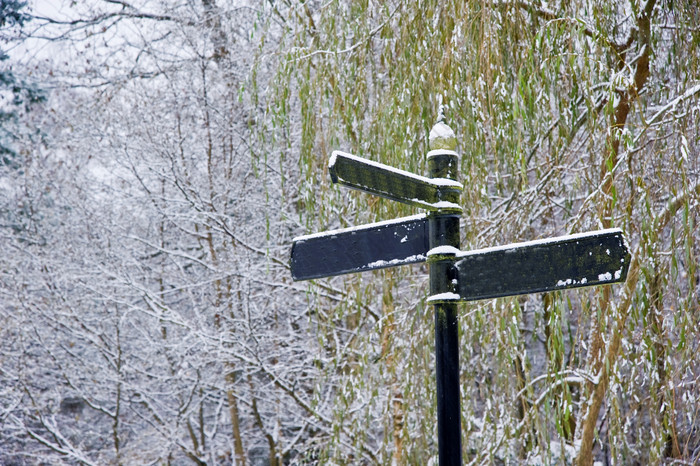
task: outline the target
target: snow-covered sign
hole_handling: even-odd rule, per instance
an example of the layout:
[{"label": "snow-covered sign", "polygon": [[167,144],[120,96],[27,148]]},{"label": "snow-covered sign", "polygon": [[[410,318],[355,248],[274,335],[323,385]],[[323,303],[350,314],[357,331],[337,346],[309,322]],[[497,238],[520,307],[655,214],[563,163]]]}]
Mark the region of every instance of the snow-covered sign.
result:
[{"label": "snow-covered sign", "polygon": [[620,229],[609,229],[579,234],[501,246],[456,254],[457,289],[460,301],[466,301],[540,292],[545,292],[578,287],[609,284],[622,281],[626,278],[630,256]]},{"label": "snow-covered sign", "polygon": [[432,211],[450,209],[461,212],[458,200],[463,188],[460,182],[444,178],[428,178],[339,151],[334,151],[329,161],[329,170],[333,182],[352,188],[400,202],[417,206]]},{"label": "snow-covered sign", "polygon": [[292,276],[294,280],[303,280],[364,271],[425,261],[428,248],[427,221],[426,215],[421,214],[384,222],[302,236],[294,239],[292,248],[291,261]]}]

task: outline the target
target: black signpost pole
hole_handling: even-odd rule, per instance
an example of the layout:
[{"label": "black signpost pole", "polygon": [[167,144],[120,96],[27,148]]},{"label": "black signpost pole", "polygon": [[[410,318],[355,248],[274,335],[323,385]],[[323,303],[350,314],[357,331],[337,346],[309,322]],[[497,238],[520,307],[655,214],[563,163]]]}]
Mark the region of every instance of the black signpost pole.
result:
[{"label": "black signpost pole", "polygon": [[[435,321],[435,337],[438,443],[439,465],[444,466],[462,464],[461,441],[461,418],[459,372],[458,321],[457,317],[459,296],[457,292],[457,278],[454,267],[455,258],[460,246],[460,232],[459,222],[461,211],[459,204],[459,192],[455,191],[439,201],[440,208],[430,213],[428,219],[429,252],[426,257],[430,267],[430,302],[434,305]],[[430,150],[428,157],[429,178],[437,178],[457,180],[458,170],[458,156],[455,151],[456,141],[453,131],[440,120],[433,128],[430,135]]]}]

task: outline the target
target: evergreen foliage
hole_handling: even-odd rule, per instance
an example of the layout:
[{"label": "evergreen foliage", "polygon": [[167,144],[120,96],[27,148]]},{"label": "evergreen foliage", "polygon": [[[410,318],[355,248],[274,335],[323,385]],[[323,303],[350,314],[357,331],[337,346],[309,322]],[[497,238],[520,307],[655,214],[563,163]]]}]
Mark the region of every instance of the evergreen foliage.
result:
[{"label": "evergreen foliage", "polygon": [[[16,168],[20,167],[16,160],[17,154],[14,144],[18,137],[18,132],[22,131],[22,127],[18,125],[18,120],[22,112],[28,111],[32,105],[46,101],[46,94],[33,83],[17,77],[10,66],[7,66],[10,58],[1,47],[0,49],[0,65],[4,65],[0,71],[0,165],[6,165]],[[3,0],[0,4],[0,41],[8,40],[12,31],[25,25],[31,18],[29,14],[25,12],[26,3],[14,0]]]}]

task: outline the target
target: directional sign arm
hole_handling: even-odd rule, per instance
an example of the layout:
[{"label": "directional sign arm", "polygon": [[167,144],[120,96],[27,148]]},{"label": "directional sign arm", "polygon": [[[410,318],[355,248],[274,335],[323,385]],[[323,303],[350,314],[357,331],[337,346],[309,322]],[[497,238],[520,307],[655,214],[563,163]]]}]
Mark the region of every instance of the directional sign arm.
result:
[{"label": "directional sign arm", "polygon": [[464,253],[459,256],[455,265],[457,270],[459,294],[462,301],[467,301],[538,292],[544,292],[585,286],[609,284],[625,280],[630,260],[630,256],[620,229],[611,229],[554,238],[548,240],[520,243]]},{"label": "directional sign arm", "polygon": [[293,280],[303,280],[370,270],[425,261],[428,248],[427,221],[425,214],[422,214],[390,221],[376,223],[353,228],[331,231],[294,238],[290,262]]},{"label": "directional sign arm", "polygon": [[445,179],[431,179],[339,151],[334,151],[329,161],[329,171],[333,182],[355,189],[386,198],[432,210],[454,206],[455,210],[461,210],[458,204],[458,199],[462,189],[462,185],[456,181]]}]

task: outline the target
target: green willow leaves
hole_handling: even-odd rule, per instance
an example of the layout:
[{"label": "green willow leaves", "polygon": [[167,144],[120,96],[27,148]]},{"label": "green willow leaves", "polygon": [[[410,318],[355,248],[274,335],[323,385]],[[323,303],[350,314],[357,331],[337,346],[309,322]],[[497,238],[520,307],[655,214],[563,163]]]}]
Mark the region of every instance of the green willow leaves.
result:
[{"label": "green willow leaves", "polygon": [[[461,318],[464,457],[476,463],[497,461],[590,462],[609,458],[618,463],[699,460],[700,445],[692,427],[698,423],[697,385],[700,369],[694,354],[698,347],[698,202],[700,198],[699,114],[700,88],[698,11],[693,2],[638,1],[606,2],[576,0],[569,2],[346,2],[306,3],[291,7],[271,111],[274,120],[299,122],[299,131],[285,140],[299,156],[293,200],[306,232],[397,217],[413,212],[395,203],[331,188],[325,163],[332,150],[339,149],[418,173],[426,172],[427,135],[441,103],[458,138],[464,187],[463,249],[616,226],[624,229],[635,257],[626,286],[465,304]],[[435,456],[434,399],[430,310],[425,304],[425,268],[411,267],[393,272],[313,284],[311,306],[329,322],[322,339],[340,339],[342,345],[328,348],[327,376],[337,394],[334,432],[322,453],[335,461],[425,463]],[[321,296],[326,285],[348,295],[347,303],[338,306]]]}]

